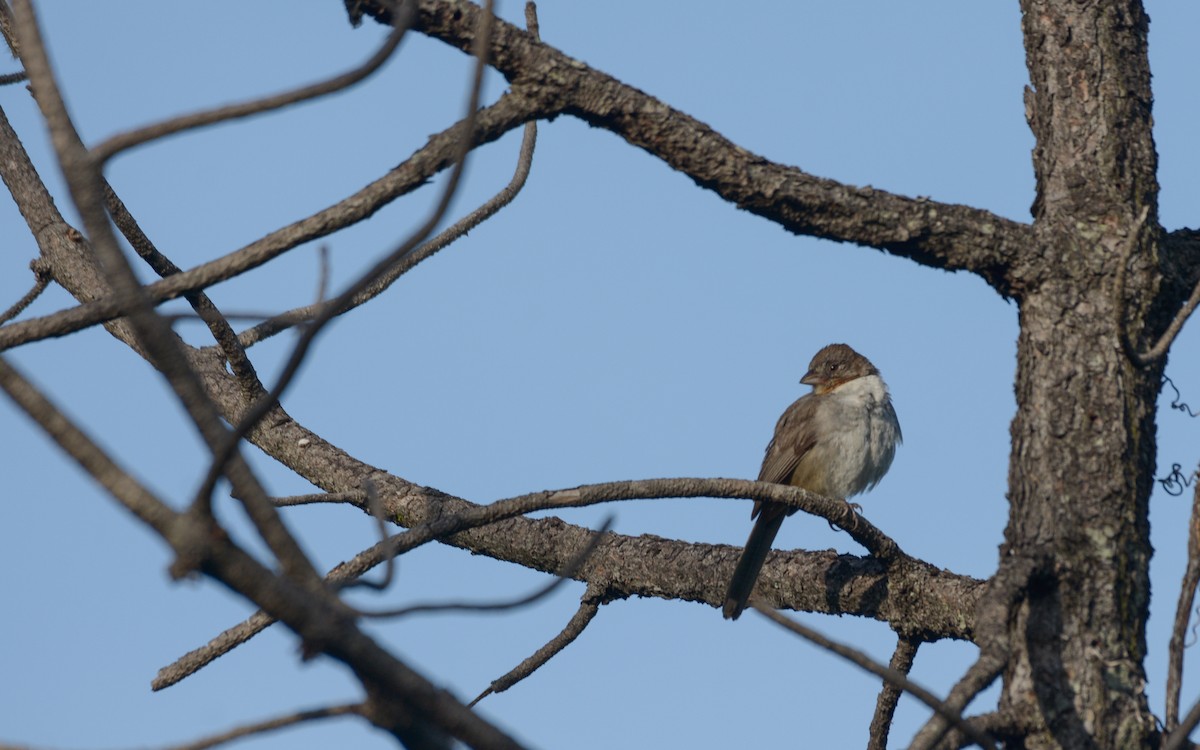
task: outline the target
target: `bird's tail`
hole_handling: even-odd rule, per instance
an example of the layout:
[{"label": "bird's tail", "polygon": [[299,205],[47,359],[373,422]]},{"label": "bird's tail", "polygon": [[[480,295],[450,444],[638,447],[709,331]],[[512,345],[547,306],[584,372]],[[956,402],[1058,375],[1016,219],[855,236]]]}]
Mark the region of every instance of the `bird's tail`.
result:
[{"label": "bird's tail", "polygon": [[744,610],[776,536],[787,513],[786,506],[778,506],[771,504],[765,504],[753,527],[730,582],[723,608],[724,618],[736,620]]}]

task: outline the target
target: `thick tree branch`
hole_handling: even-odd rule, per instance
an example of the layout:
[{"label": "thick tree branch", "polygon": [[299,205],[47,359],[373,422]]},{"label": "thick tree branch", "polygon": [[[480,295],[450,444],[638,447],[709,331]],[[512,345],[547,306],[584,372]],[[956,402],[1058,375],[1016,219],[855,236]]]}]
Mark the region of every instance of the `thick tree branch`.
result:
[{"label": "thick tree branch", "polygon": [[333,594],[323,589],[304,589],[266,569],[237,546],[209,518],[176,512],[137,482],[25,378],[0,357],[0,388],[86,471],[106,488],[113,498],[161,536],[179,556],[200,560],[199,569],[268,611],[300,635],[307,651],[326,653],[351,667],[372,697],[364,707],[363,716],[415,747],[448,747],[443,735],[451,735],[476,748],[516,748],[520,746],[403,664],[358,629]]},{"label": "thick tree branch", "polygon": [[[901,628],[934,639],[942,637],[971,638],[973,607],[981,582],[950,574],[918,561],[886,567],[880,560],[826,552],[776,553],[762,573],[763,587],[773,605],[808,611],[857,614],[886,620]],[[409,483],[352,458],[296,423],[280,408],[253,429],[248,437],[272,456],[328,492],[359,492],[366,477],[377,483],[390,517],[407,526],[418,525],[474,508],[466,501]],[[459,134],[453,127],[437,137],[393,173],[338,206],[271,235],[229,258],[176,274],[147,288],[147,294],[156,301],[197,289],[265,262],[282,251],[366,217],[452,162]],[[643,595],[719,604],[737,549],[726,545],[700,545],[656,538],[610,535],[597,552],[597,567],[604,567],[604,582],[613,597]],[[454,535],[448,543],[546,572],[560,569],[590,537],[592,532],[557,520],[516,518]],[[491,140],[532,118],[554,112],[554,103],[536,97],[541,94],[517,87],[493,106],[479,111],[475,143]],[[246,402],[241,388],[215,350],[185,350],[226,421],[235,423],[245,415]],[[96,265],[78,262],[68,267],[73,275],[55,276],[70,292],[85,301],[108,294]],[[121,300],[111,297],[102,304],[59,314],[93,322],[130,311]],[[68,228],[54,232],[58,236],[69,234]],[[31,223],[37,233],[45,225]]]},{"label": "thick tree branch", "polygon": [[[482,506],[442,495],[425,522],[377,544],[331,570],[326,579],[334,583],[358,578],[386,559],[436,539],[497,558],[499,549],[533,533],[562,536],[546,542],[555,546],[553,562],[531,561],[525,548],[511,561],[548,572],[557,572],[556,564],[569,564],[579,545],[593,543],[596,535],[554,519],[534,520],[517,516],[537,510],[578,507],[616,500],[691,497],[716,497],[762,499],[789,505],[836,523],[844,512],[844,504],[794,487],[743,480],[715,479],[659,479],[589,485],[568,490],[534,493]],[[972,637],[971,612],[984,583],[940,571],[908,556],[863,517],[848,532],[861,541],[882,538],[890,561],[821,552],[774,552],[760,575],[768,601],[781,608],[876,617],[927,640]],[[655,537],[631,537],[611,534],[575,577],[592,585],[601,585],[611,600],[636,595],[693,600],[720,607],[738,548],[684,543]],[[260,611],[161,670],[152,683],[155,691],[174,684],[255,636],[273,622]],[[421,490],[380,472],[371,478],[387,515],[401,523],[410,516],[406,497],[389,496],[382,488],[400,486]],[[369,511],[365,493],[338,493],[339,498]],[[650,561],[673,560],[670,570]],[[714,552],[725,558],[720,565],[712,565]],[[488,539],[483,547],[475,537]]]},{"label": "thick tree branch", "polygon": [[[860,188],[807,174],[797,168],[778,164],[739,147],[702,122],[543,43],[521,28],[499,21],[492,46],[492,64],[510,81],[514,90],[553,101],[552,111],[568,114],[609,131],[653,155],[736,206],[777,223],[793,233],[878,248],[938,269],[973,271],[1006,297],[1016,292],[1010,273],[1031,243],[1031,228],[979,209],[906,197],[868,187]],[[415,29],[468,53],[473,43],[477,6],[462,0],[421,0]],[[383,4],[366,0],[355,4],[356,9],[389,24],[391,15]]]}]

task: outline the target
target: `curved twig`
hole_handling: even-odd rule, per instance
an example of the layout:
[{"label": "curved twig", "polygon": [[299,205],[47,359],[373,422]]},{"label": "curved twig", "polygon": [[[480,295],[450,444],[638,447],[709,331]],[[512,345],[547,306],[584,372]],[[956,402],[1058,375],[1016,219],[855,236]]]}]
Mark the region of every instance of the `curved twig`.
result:
[{"label": "curved twig", "polygon": [[381,47],[367,61],[346,72],[323,81],[279,94],[182,116],[132,130],[108,138],[90,150],[99,167],[119,153],[145,143],[185,131],[267,112],[341,91],[361,81],[379,69],[392,55],[398,47],[414,18],[414,2],[400,2],[398,12],[392,13],[394,27]]},{"label": "curved twig", "polygon": [[43,259],[39,258],[31,262],[30,266],[35,276],[35,283],[29,291],[0,315],[0,324],[7,322],[18,315],[30,305],[48,286],[52,277]]},{"label": "curved twig", "polygon": [[[230,324],[227,316],[222,313],[202,289],[183,295],[199,318],[205,323],[246,394],[255,395],[263,393],[265,389]],[[181,269],[162,253],[144,232],[129,210],[105,178],[101,175],[100,180],[106,207],[115,225],[140,257],[161,277],[165,278],[180,273]]]},{"label": "curved twig", "polygon": [[1116,308],[1118,335],[1122,347],[1128,358],[1140,367],[1145,367],[1162,358],[1181,330],[1184,324],[1200,303],[1200,282],[1197,283],[1188,299],[1178,311],[1156,343],[1147,351],[1139,351],[1130,338],[1127,325],[1126,281],[1129,263],[1137,247],[1137,241],[1148,216],[1150,206],[1143,207],[1130,233],[1126,251],[1118,264],[1116,282]]},{"label": "curved twig", "polygon": [[[525,126],[516,169],[510,182],[489,200],[430,240],[403,257],[385,273],[353,297],[344,309],[335,311],[333,315],[340,315],[378,296],[403,275],[419,264],[466,234],[509,204],[522,189],[529,175],[536,143],[537,127],[535,122],[528,122]],[[294,309],[273,317],[241,333],[239,339],[245,347],[249,347],[295,325],[317,318],[331,302],[318,303]],[[530,2],[526,6],[527,26],[536,38],[539,28],[534,4]]]},{"label": "curved twig", "polygon": [[[952,709],[961,711],[981,692],[993,683],[1007,665],[1010,654],[1006,631],[1008,614],[1025,597],[1028,583],[1035,574],[1051,564],[1052,557],[1045,553],[1041,555],[1031,552],[1023,556],[1007,558],[997,573],[989,580],[985,594],[980,598],[976,618],[976,644],[980,650],[979,657],[957,682],[946,697],[946,702]],[[918,731],[910,745],[910,750],[927,750],[934,747],[950,728],[942,716],[934,715]]]},{"label": "curved twig", "polygon": [[485,12],[478,16],[477,43],[477,60],[467,105],[467,112],[461,128],[457,158],[438,202],[425,222],[391,253],[352,284],[336,298],[303,330],[271,390],[257,399],[214,453],[214,458],[197,494],[198,498],[210,497],[217,481],[225,472],[225,464],[234,455],[241,440],[269,411],[277,406],[278,400],[293,380],[316,337],[341,308],[419,245],[435,228],[448,208],[464,171],[469,153],[475,146],[473,135],[488,58],[490,35],[495,19],[492,11],[494,0],[486,0]]},{"label": "curved twig", "polygon": [[[25,68],[30,74],[35,99],[50,130],[52,142],[74,203],[82,218],[108,287],[130,305],[129,320],[143,353],[164,376],[211,452],[217,453],[226,443],[227,431],[210,396],[184,354],[183,347],[165,321],[155,314],[151,303],[114,236],[103,201],[100,170],[81,141],[59,90],[30,0],[16,0],[14,18]],[[310,561],[282,523],[262,487],[234,445],[227,455],[229,480],[247,500],[242,504],[259,534],[281,564],[300,583],[317,586],[320,580]],[[177,559],[174,571],[183,575],[192,561]],[[207,513],[207,507],[200,505],[197,510]]]},{"label": "curved twig", "polygon": [[242,726],[193,742],[169,747],[165,750],[204,750],[239,739],[259,734],[263,734],[307,722],[336,717],[354,715],[363,716],[365,707],[363,704],[345,704],[305,710]]},{"label": "curved twig", "polygon": [[881,665],[862,652],[829,639],[817,632],[780,614],[757,600],[751,600],[750,606],[769,619],[813,643],[850,661],[861,668],[878,676],[924,703],[938,715],[963,732],[982,748],[995,748],[994,740],[985,733],[968,723],[959,712],[930,692],[915,683],[899,671]]},{"label": "curved twig", "polygon": [[735,498],[778,502],[819,517],[840,528],[877,558],[891,560],[907,558],[896,542],[860,515],[854,524],[839,525],[846,521],[844,501],[824,497],[797,487],[750,480],[679,478],[637,480],[596,484],[561,490],[537,492],[498,501],[401,532],[338,566],[330,575],[356,577],[382,562],[386,555],[385,546],[394,546],[394,554],[400,554],[433,540],[536,511],[583,507],[611,501],[701,497]]},{"label": "curved twig", "polygon": [[353,608],[355,613],[363,617],[382,618],[400,617],[419,613],[484,612],[504,611],[519,608],[533,603],[549,595],[574,577],[594,552],[611,528],[614,518],[611,514],[602,523],[583,550],[561,570],[556,578],[550,582],[521,597],[491,602],[458,602],[426,603],[406,606],[390,610],[374,611]]},{"label": "curved twig", "polygon": [[[366,219],[391,202],[425,185],[437,173],[454,165],[460,148],[463,122],[459,122],[432,136],[406,160],[383,176],[337,203],[270,233],[235,251],[144,287],[144,294],[156,304],[229,280],[258,267],[305,243],[321,238]],[[0,350],[52,337],[64,336],[82,329],[129,315],[132,308],[129,300],[104,290],[87,302],[52,314],[12,323],[0,329]],[[504,94],[493,104],[478,111],[475,129],[476,145],[493,142],[511,130],[537,118],[554,116],[559,111],[548,104],[509,92]],[[32,173],[32,165],[0,111],[0,126],[5,137],[0,137],[0,169],[20,169]],[[41,210],[50,204],[44,202],[32,208]],[[22,193],[16,196],[19,202],[26,197]]]},{"label": "curved twig", "polygon": [[[536,140],[536,123],[526,123],[517,168],[511,181],[488,201],[404,257],[385,273],[353,297],[343,308],[334,312],[334,316],[343,314],[378,296],[402,276],[482,223],[512,201],[523,186],[529,174]],[[272,317],[238,335],[243,346],[249,347],[300,323],[316,319],[333,305],[333,300],[299,307]]]}]

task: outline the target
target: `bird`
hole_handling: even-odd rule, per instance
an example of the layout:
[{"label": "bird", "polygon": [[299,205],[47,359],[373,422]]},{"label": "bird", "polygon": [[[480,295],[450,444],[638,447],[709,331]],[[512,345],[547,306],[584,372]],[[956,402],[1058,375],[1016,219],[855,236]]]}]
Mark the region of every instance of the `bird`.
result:
[{"label": "bird", "polygon": [[[903,435],[886,384],[874,364],[845,343],[827,344],[815,354],[800,382],[814,389],[791,404],[778,420],[772,440],[768,444],[757,480],[800,487],[814,493],[844,500],[876,486],[889,469]],[[735,621],[744,609],[784,518],[798,509],[770,501],[756,501],[750,517],[756,520],[731,579],[723,606],[723,616]]]}]

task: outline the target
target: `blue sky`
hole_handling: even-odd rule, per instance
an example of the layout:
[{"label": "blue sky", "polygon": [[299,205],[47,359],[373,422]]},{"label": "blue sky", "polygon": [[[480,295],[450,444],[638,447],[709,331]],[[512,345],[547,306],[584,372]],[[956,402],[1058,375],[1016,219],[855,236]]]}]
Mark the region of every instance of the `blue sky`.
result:
[{"label": "blue sky", "polygon": [[[614,136],[565,117],[542,124],[530,182],[512,205],[325,333],[283,404],[296,419],[354,455],[403,477],[483,503],[520,493],[597,481],[666,476],[754,477],[778,414],[806,389],[797,382],[813,352],[828,342],[846,341],[871,358],[889,382],[906,439],[886,480],[861,500],[866,515],[912,554],[953,571],[982,577],[994,570],[1003,529],[1018,310],[973,276],[935,271],[872,250],[797,237],[723,202]],[[980,207],[1026,222],[1034,187],[1021,93],[1026,80],[1017,3],[889,2],[691,4],[541,2],[544,40],[702,120],[747,149],[827,178]],[[149,692],[155,670],[249,614],[248,605],[210,581],[170,583],[166,547],[108,499],[5,402],[0,407],[6,499],[0,503],[0,582],[5,612],[0,649],[0,740],[63,748],[158,746],[281,712],[359,697],[343,669],[325,660],[300,664],[293,636],[275,628],[171,690]],[[607,605],[580,639],[523,684],[480,703],[483,714],[532,747],[863,745],[878,681],[750,614],[732,625],[702,605],[639,598]],[[414,34],[380,73],[349,92],[269,116],[172,138],[118,157],[107,175],[159,249],[185,268],[216,257],[340,199],[383,174],[460,115],[470,61],[458,52]],[[43,3],[40,13],[67,101],[87,142],[182,112],[281,90],[354,65],[373,52],[385,32],[370,22],[351,30],[339,1],[251,3]],[[182,504],[203,476],[204,455],[158,375],[100,329],[20,348],[10,357],[160,495]],[[539,605],[501,616],[427,616],[369,625],[398,655],[466,700],[555,635],[575,610],[583,586],[572,584]],[[1193,48],[1200,9],[1186,3],[1149,2],[1163,225],[1193,225],[1200,157],[1192,136],[1200,111]],[[388,602],[519,595],[547,580],[527,570],[434,545],[404,558]],[[593,524],[612,510],[618,532],[741,545],[751,525],[744,501],[647,501],[563,514],[571,522]],[[1161,716],[1167,637],[1184,562],[1188,500],[1157,492],[1152,500],[1154,555],[1148,695]],[[273,312],[312,300],[319,270],[313,246],[209,291],[227,311]],[[328,239],[335,284],[347,282],[412,230],[436,198],[429,188]],[[313,507],[289,510],[287,519],[321,567],[331,567],[374,541],[374,526],[355,510]],[[509,180],[520,138],[517,132],[473,154],[450,220],[470,210]],[[0,205],[0,308],[26,291],[36,248],[14,207]],[[32,104],[20,85],[0,90],[0,100],[68,215],[69,205]],[[347,719],[253,741],[255,747],[393,746],[390,739]],[[895,641],[884,623],[806,615],[803,621],[886,662]],[[912,676],[943,694],[976,654],[967,643],[923,646]],[[1160,421],[1159,476],[1173,463],[1195,466],[1198,423],[1165,408]],[[862,552],[822,521],[793,516],[775,545]],[[1176,344],[1167,373],[1199,405],[1200,346],[1190,325]],[[255,462],[276,495],[312,491],[260,453]],[[927,712],[905,698],[891,744],[904,747]],[[283,335],[250,351],[268,378],[292,339]],[[51,313],[71,301],[52,289],[26,315]],[[187,340],[207,344],[203,328],[182,324]],[[1198,695],[1195,679],[1184,678],[1184,709]],[[519,20],[521,5],[503,2],[501,15]],[[492,75],[489,101],[504,89]]]}]

